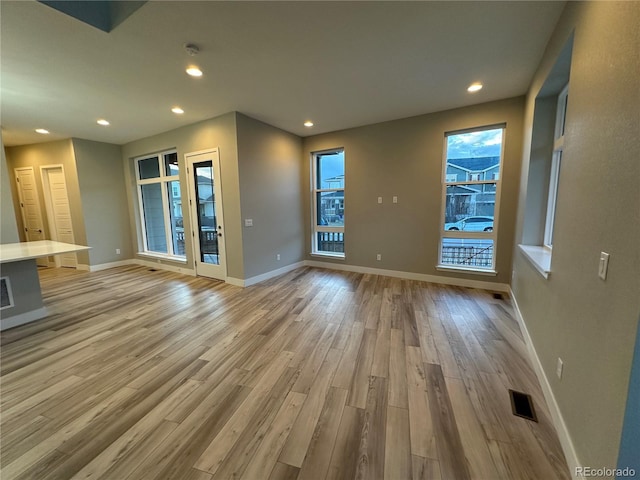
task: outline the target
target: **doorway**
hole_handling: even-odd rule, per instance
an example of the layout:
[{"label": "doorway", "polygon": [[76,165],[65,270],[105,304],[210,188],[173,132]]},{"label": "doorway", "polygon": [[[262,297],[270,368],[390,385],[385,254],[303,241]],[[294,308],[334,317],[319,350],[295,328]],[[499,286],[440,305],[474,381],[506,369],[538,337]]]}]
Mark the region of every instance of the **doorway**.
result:
[{"label": "doorway", "polygon": [[[62,165],[41,166],[41,172],[49,230],[51,234],[51,239],[57,241],[71,244],[75,244],[69,202],[65,177]],[[69,253],[54,256],[56,267],[62,267],[77,268],[77,258],[75,253]]]},{"label": "doorway", "polygon": [[196,275],[217,279],[225,281],[227,276],[226,263],[221,181],[219,155],[217,148],[210,150],[185,154],[189,186],[190,214]]},{"label": "doorway", "polygon": [[[44,227],[39,198],[33,167],[21,167],[14,169],[20,206],[21,214],[26,242],[45,240]],[[47,258],[39,258],[35,260],[39,266],[48,266],[48,262]]]}]

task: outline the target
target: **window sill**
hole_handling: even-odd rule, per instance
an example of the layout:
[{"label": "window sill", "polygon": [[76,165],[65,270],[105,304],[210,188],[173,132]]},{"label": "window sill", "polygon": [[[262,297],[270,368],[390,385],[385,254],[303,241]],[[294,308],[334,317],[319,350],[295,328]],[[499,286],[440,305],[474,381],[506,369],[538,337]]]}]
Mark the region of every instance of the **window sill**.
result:
[{"label": "window sill", "polygon": [[334,253],[314,252],[313,252],[309,254],[313,257],[329,258],[339,260],[345,260],[346,257],[345,254]]},{"label": "window sill", "polygon": [[138,252],[137,255],[141,257],[146,257],[155,259],[159,259],[183,264],[187,264],[187,260],[186,257],[174,256],[159,253],[147,252]]},{"label": "window sill", "polygon": [[518,247],[527,259],[542,276],[547,280],[551,272],[550,268],[552,255],[550,249],[542,246],[524,245],[520,244]]},{"label": "window sill", "polygon": [[477,275],[493,276],[497,276],[497,271],[490,269],[484,269],[468,267],[461,267],[449,265],[437,265],[436,270],[440,271],[444,271],[460,273],[465,273]]}]

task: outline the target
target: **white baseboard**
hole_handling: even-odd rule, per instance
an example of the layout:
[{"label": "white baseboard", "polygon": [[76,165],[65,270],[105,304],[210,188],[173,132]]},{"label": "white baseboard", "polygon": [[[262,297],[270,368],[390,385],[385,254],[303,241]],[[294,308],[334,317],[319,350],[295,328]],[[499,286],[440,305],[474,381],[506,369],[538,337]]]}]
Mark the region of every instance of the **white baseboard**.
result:
[{"label": "white baseboard", "polygon": [[134,264],[133,259],[127,259],[129,260],[124,260],[112,262],[89,266],[89,272],[95,272],[104,270],[117,267],[130,265]]},{"label": "white baseboard", "polygon": [[305,265],[305,261],[300,261],[295,263],[282,267],[278,269],[267,272],[263,274],[252,277],[244,280],[242,286],[247,287],[267,280],[280,275],[284,274],[301,267]]},{"label": "white baseboard", "polygon": [[[91,266],[86,264],[77,264],[76,267],[77,270],[84,271],[92,271],[91,268]],[[54,265],[55,267],[55,264]]]},{"label": "white baseboard", "polygon": [[165,270],[183,274],[193,276],[195,276],[195,270],[156,262],[139,259],[132,259],[130,264],[134,264],[157,269]]},{"label": "white baseboard", "polygon": [[529,353],[530,359],[542,388],[545,399],[550,411],[553,423],[556,429],[572,478],[579,480],[583,480],[583,476],[577,474],[577,467],[582,465],[578,458],[570,435],[557,402],[553,393],[552,389],[539,358],[514,294],[509,288],[509,293],[511,298],[517,320],[520,326]]},{"label": "white baseboard", "polygon": [[381,269],[316,261],[312,260],[306,260],[303,265],[307,266],[360,273],[394,277],[404,279],[422,281],[441,284],[473,288],[477,288],[499,292],[509,292],[509,284],[498,283],[476,280],[463,279],[459,278],[424,274],[409,272]]},{"label": "white baseboard", "polygon": [[6,318],[0,319],[0,331],[26,324],[38,320],[47,316],[47,311],[46,307],[41,307],[41,308]]},{"label": "white baseboard", "polygon": [[245,280],[236,278],[234,277],[227,277],[225,281],[225,283],[236,286],[241,287],[245,287]]}]

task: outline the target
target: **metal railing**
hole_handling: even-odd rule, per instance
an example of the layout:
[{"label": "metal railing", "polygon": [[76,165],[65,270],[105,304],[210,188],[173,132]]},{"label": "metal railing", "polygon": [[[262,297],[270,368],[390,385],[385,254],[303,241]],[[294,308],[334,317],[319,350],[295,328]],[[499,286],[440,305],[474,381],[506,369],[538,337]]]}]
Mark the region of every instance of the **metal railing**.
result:
[{"label": "metal railing", "polygon": [[481,267],[485,268],[493,266],[493,245],[484,245],[480,246],[442,246],[442,264],[448,265]]},{"label": "metal railing", "polygon": [[344,253],[344,232],[317,232],[317,250],[320,252],[331,252]]}]

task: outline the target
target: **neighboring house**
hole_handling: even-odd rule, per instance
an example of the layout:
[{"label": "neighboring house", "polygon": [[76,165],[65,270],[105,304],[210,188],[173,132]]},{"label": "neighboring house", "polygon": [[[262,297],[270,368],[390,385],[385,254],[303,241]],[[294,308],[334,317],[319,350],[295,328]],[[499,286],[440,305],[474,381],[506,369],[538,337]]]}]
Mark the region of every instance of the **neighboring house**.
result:
[{"label": "neighboring house", "polygon": [[[457,222],[469,216],[494,216],[496,189],[496,183],[487,183],[483,184],[459,184],[450,186],[447,191],[447,206],[445,214],[445,223]],[[479,181],[494,182],[498,180],[500,161],[500,157],[496,156],[488,157],[454,158],[447,159],[446,183],[461,182],[475,182]]]}]

